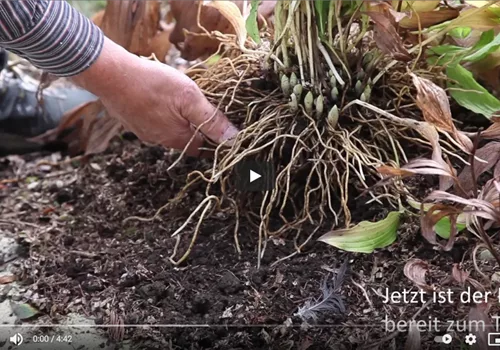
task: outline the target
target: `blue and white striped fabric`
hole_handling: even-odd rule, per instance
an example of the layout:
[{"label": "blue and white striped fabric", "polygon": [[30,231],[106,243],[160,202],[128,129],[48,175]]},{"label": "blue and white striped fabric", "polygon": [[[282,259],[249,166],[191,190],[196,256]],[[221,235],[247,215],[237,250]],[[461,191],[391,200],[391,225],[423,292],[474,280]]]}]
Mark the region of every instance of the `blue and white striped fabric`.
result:
[{"label": "blue and white striped fabric", "polygon": [[27,59],[36,67],[57,76],[73,76],[82,72],[90,66],[99,56],[103,46],[104,36],[99,28],[65,1],[43,0],[0,0],[0,46],[18,55]]}]

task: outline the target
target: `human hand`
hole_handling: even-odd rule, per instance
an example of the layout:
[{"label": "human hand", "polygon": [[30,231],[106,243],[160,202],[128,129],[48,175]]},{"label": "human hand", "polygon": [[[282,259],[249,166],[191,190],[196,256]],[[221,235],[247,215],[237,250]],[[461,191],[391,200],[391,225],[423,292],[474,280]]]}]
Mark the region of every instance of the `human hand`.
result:
[{"label": "human hand", "polygon": [[[102,97],[103,103],[112,116],[117,116],[127,129],[134,132],[143,141],[159,144],[171,148],[182,149],[192,138],[198,126],[202,125],[200,131],[206,136],[215,142],[220,143],[236,135],[237,130],[220,111],[210,104],[196,84],[186,76],[173,68],[153,61],[137,58],[132,74],[138,77],[125,91],[120,94],[112,93]],[[188,155],[199,155],[198,149],[204,144],[204,137],[198,132],[186,151]]]},{"label": "human hand", "polygon": [[[80,77],[74,77],[75,82],[100,97],[110,115],[120,120],[126,128],[134,133],[143,141],[162,145],[169,148],[182,149],[194,138],[186,151],[188,155],[196,156],[201,153],[199,149],[204,143],[204,135],[218,144],[236,136],[238,130],[229,120],[208,101],[195,83],[184,74],[167,65],[141,58],[131,54],[108,39],[106,39],[103,51],[98,60]],[[201,133],[194,133],[199,125]]]}]

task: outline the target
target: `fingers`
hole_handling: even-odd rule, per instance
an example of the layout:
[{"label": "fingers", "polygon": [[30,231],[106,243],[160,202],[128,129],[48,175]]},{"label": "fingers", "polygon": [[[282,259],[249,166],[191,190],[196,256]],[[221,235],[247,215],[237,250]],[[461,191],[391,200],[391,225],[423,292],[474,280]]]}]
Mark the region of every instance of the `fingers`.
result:
[{"label": "fingers", "polygon": [[[196,133],[194,138],[192,141],[191,140],[192,136],[193,138],[193,133],[189,134],[187,134],[182,140],[178,140],[180,145],[188,145],[187,147],[185,155],[196,157],[200,156],[201,152],[203,152],[199,149],[204,146],[206,140],[202,137],[204,136],[199,133]],[[188,146],[189,141],[191,141],[191,142]]]},{"label": "fingers", "polygon": [[191,103],[187,103],[187,107],[183,109],[183,117],[196,126],[201,126],[200,131],[207,137],[218,144],[234,138],[237,134],[238,130],[227,118],[223,113],[216,108],[208,101],[200,90],[194,85],[195,90],[187,93],[186,101],[194,101]]}]

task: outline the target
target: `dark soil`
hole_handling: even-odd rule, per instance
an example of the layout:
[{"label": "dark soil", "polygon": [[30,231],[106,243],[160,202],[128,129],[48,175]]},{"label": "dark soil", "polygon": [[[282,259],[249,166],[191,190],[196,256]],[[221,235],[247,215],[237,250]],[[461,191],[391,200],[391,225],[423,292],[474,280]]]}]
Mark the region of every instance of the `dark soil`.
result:
[{"label": "dark soil", "polygon": [[[179,204],[165,210],[153,221],[124,220],[130,216],[152,217],[159,208],[175,197],[184,185],[188,171],[205,167],[208,161],[185,160],[168,175],[166,170],[176,156],[159,147],[147,147],[135,142],[116,140],[108,152],[83,163],[79,161],[37,166],[42,156],[0,158],[0,179],[18,179],[0,186],[0,227],[14,235],[22,242],[24,260],[18,264],[18,277],[36,299],[26,296],[25,300],[40,310],[48,322],[55,322],[68,312],[79,312],[91,317],[104,327],[112,321],[132,325],[146,324],[152,327],[126,327],[124,339],[111,329],[108,338],[119,346],[124,340],[141,349],[317,349],[404,348],[407,333],[385,332],[384,319],[409,321],[420,309],[417,319],[426,320],[436,317],[443,322],[468,318],[469,306],[458,304],[431,305],[422,309],[422,304],[384,304],[382,297],[387,287],[391,291],[418,290],[404,274],[403,268],[410,259],[419,258],[428,262],[427,283],[460,292],[464,287],[450,277],[453,264],[467,261],[459,267],[471,271],[471,276],[480,280],[469,262],[473,239],[463,234],[450,253],[438,252],[420,236],[417,219],[406,217],[396,243],[373,254],[353,254],[344,252],[320,242],[311,242],[301,253],[279,262],[294,251],[293,239],[289,237],[276,238],[268,243],[260,269],[256,269],[258,232],[242,222],[238,233],[242,254],[237,253],[233,237],[235,220],[231,213],[215,213],[203,222],[198,238],[186,262],[175,267],[170,260],[176,241],[171,235],[185,220],[204,197],[203,189],[191,190]],[[321,297],[321,281],[332,276],[347,258],[349,274],[339,292],[347,309],[343,314],[330,310],[318,314],[318,318],[305,320],[294,314],[306,301]],[[384,216],[386,210],[361,203],[353,213],[353,221]],[[196,223],[195,219],[182,233],[175,260],[186,251]],[[435,336],[444,333],[444,328],[439,332],[421,332],[423,348],[440,348],[433,340]],[[493,267],[482,261],[483,272],[491,276]],[[465,332],[459,332],[454,344],[464,340]]]}]

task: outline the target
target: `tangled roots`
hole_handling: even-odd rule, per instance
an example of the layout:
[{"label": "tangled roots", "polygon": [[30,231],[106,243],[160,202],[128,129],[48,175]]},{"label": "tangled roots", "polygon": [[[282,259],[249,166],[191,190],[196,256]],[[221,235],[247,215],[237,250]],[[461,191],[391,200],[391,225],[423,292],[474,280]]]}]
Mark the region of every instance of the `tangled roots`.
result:
[{"label": "tangled roots", "polygon": [[[224,144],[217,146],[212,167],[205,171],[195,171],[189,174],[187,184],[182,193],[186,193],[194,184],[205,183],[206,198],[185,223],[174,235],[179,234],[197,212],[203,211],[190,244],[191,249],[204,215],[208,215],[215,210],[233,213],[236,217],[235,238],[236,247],[239,252],[238,227],[243,220],[259,230],[259,265],[269,237],[294,233],[294,242],[298,253],[319,229],[327,230],[339,225],[349,226],[351,222],[351,207],[376,202],[398,208],[400,189],[393,186],[371,187],[381,179],[375,168],[385,164],[397,165],[401,161],[407,161],[403,140],[411,137],[408,125],[401,119],[392,115],[388,118],[369,109],[370,105],[359,100],[353,101],[340,110],[336,125],[312,113],[308,113],[301,104],[295,112],[290,108],[288,100],[277,83],[279,79],[268,70],[259,55],[245,54],[233,57],[224,57],[208,69],[193,69],[189,73],[210,100],[221,108],[232,122],[239,126],[241,131],[231,145]],[[265,192],[239,192],[235,183],[234,168],[237,163],[248,159],[273,163],[276,177],[273,190]],[[309,234],[305,238],[300,234],[307,228]],[[182,259],[173,263],[178,264],[186,258],[186,253]]]}]

